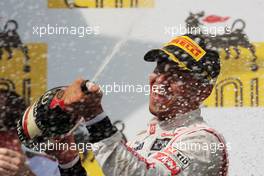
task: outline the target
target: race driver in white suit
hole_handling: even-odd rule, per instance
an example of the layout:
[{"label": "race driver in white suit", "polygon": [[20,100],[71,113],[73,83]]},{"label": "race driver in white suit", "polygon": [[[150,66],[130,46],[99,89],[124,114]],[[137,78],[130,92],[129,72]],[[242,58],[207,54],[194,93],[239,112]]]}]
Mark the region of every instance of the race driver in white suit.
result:
[{"label": "race driver in white suit", "polygon": [[[226,176],[228,172],[228,162],[227,149],[228,147],[223,138],[217,131],[209,127],[200,115],[200,105],[211,93],[220,71],[220,63],[218,53],[211,47],[206,45],[205,41],[201,36],[191,35],[180,36],[175,38],[160,49],[155,49],[150,51],[145,55],[144,60],[158,63],[150,77],[150,85],[151,89],[149,101],[149,110],[154,116],[146,130],[138,134],[135,139],[125,144],[122,140],[122,135],[112,123],[108,117],[104,112],[101,103],[102,95],[100,91],[100,87],[94,83],[87,82],[88,95],[80,88],[85,80],[78,79],[71,85],[63,89],[63,93],[60,91],[54,93],[50,99],[58,99],[57,94],[60,94],[59,99],[59,103],[55,104],[64,111],[69,111],[74,114],[74,117],[84,117],[86,121],[86,127],[89,132],[89,142],[93,143],[95,156],[106,176],[172,176],[176,175],[183,176]],[[63,175],[85,175],[75,151],[63,151],[63,156],[66,153],[73,158],[65,167],[60,168]],[[50,109],[54,108],[54,102],[51,107],[48,101],[47,105]],[[64,158],[57,153],[57,158]],[[35,107],[35,111],[40,110]]]}]

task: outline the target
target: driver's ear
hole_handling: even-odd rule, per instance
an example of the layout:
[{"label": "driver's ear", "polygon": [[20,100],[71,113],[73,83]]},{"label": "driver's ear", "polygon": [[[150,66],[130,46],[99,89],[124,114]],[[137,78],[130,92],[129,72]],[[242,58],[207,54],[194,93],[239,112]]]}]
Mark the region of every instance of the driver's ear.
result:
[{"label": "driver's ear", "polygon": [[149,82],[151,86],[155,81],[156,77],[157,79],[158,73],[157,75],[154,71],[153,73],[149,74]]}]

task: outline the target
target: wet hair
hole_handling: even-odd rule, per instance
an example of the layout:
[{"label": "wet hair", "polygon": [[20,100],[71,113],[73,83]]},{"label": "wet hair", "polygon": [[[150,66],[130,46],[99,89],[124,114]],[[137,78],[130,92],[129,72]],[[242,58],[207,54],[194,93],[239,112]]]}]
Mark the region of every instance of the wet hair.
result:
[{"label": "wet hair", "polygon": [[16,128],[17,121],[21,118],[26,108],[26,104],[24,98],[19,95],[14,91],[7,90],[3,89],[0,89],[0,130],[3,131],[3,130],[6,131],[11,130]]}]

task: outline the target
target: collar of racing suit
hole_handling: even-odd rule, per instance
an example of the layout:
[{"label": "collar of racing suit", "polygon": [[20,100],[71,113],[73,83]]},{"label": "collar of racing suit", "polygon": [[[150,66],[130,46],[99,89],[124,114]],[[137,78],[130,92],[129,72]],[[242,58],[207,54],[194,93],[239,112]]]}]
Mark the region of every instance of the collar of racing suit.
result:
[{"label": "collar of racing suit", "polygon": [[[203,120],[202,116],[201,118],[201,111],[200,109],[196,109],[196,110],[191,111],[184,114],[176,114],[175,116],[162,121],[157,120],[157,118],[155,118],[154,117],[154,122],[157,123],[162,130],[169,130],[181,127],[189,126],[193,124],[196,124],[205,123]],[[151,122],[152,124],[153,122],[153,121]]]}]

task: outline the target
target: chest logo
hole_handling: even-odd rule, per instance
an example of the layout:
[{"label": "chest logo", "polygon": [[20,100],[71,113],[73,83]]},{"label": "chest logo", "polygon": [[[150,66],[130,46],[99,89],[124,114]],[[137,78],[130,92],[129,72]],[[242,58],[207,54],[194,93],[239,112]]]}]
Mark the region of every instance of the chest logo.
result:
[{"label": "chest logo", "polygon": [[156,139],[151,148],[152,149],[150,150],[159,151],[166,147],[167,145],[171,139],[172,138],[166,138],[162,139]]},{"label": "chest logo", "polygon": [[136,152],[137,151],[142,149],[144,145],[144,142],[140,143],[136,143],[134,148],[133,146],[133,148]]}]

